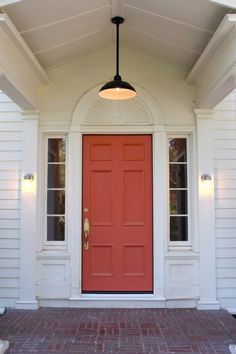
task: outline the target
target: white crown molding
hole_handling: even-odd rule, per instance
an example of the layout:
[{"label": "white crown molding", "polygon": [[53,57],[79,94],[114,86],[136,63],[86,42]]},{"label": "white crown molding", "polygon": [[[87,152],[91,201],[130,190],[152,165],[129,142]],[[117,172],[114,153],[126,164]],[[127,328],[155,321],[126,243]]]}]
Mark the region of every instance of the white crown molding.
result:
[{"label": "white crown molding", "polygon": [[43,84],[47,84],[49,80],[47,75],[34,56],[20,35],[15,27],[6,14],[0,14],[0,89],[6,93],[10,98],[24,110],[35,109],[38,107],[38,93],[39,87]]},{"label": "white crown molding", "polygon": [[232,9],[236,9],[236,4],[235,0],[207,0],[218,5],[225,6],[223,7],[228,7]]},{"label": "white crown molding", "polygon": [[0,0],[0,7],[2,7],[14,4],[23,1],[21,0]]},{"label": "white crown molding", "polygon": [[206,47],[202,53],[200,57],[188,75],[187,80],[188,83],[193,83],[199,76],[205,67],[207,63],[211,60],[222,43],[233,28],[235,27],[236,23],[236,14],[229,14],[227,15],[226,15],[213,36]]},{"label": "white crown molding", "polygon": [[35,74],[36,74],[41,83],[44,84],[49,82],[49,79],[46,73],[37,60],[23,39],[20,35],[15,27],[9,18],[6,14],[0,14],[0,27],[1,29],[4,33],[9,41],[14,44],[19,52],[24,58],[30,66]]}]

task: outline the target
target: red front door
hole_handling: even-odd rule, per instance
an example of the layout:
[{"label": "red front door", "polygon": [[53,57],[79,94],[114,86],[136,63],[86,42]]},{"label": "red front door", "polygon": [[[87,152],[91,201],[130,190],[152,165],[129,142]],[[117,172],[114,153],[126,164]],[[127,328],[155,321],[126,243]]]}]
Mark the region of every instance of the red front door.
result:
[{"label": "red front door", "polygon": [[83,281],[83,291],[99,292],[106,291],[111,292],[152,291],[153,287],[152,274],[152,140],[150,135],[104,135],[100,136],[92,135],[83,137],[83,227],[86,217],[90,225],[87,244],[83,231]]}]

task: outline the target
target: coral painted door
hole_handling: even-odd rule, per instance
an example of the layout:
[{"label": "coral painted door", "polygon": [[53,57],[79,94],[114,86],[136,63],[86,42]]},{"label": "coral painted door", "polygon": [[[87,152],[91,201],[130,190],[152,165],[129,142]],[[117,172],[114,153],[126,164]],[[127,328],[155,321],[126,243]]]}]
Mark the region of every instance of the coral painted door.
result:
[{"label": "coral painted door", "polygon": [[[84,292],[141,292],[145,291],[151,292],[153,288],[152,267],[152,138],[148,135],[99,135],[88,135],[83,137],[83,236],[82,240],[83,254],[83,272],[82,287]],[[87,239],[84,232],[86,228],[85,219],[89,220],[89,234]]]}]

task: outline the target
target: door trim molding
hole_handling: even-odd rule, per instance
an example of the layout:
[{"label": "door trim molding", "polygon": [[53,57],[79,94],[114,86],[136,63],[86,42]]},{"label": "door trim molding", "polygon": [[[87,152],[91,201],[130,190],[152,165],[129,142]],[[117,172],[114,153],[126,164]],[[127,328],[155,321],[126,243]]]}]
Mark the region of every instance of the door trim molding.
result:
[{"label": "door trim molding", "polygon": [[[153,294],[140,295],[147,300],[151,296],[153,301],[163,301],[165,297],[164,271],[165,267],[165,249],[167,230],[167,170],[166,133],[163,124],[164,120],[160,109],[155,101],[147,91],[135,85],[138,97],[129,102],[118,103],[114,101],[103,100],[97,96],[100,85],[93,88],[82,97],[78,103],[73,113],[71,122],[70,131],[68,135],[68,209],[70,212],[68,216],[68,233],[71,238],[70,242],[71,262],[71,286],[70,297],[71,301],[83,300],[91,298],[91,294],[82,294],[82,241],[81,243],[82,231],[81,223],[82,217],[82,140],[83,134],[152,134],[153,170],[153,266]],[[127,295],[120,294],[115,297],[123,300],[127,299]],[[135,300],[137,295],[131,294],[132,298],[128,298]],[[93,295],[100,300],[102,295]],[[114,295],[110,294],[109,298],[114,300]],[[129,121],[129,113],[133,118]],[[97,122],[96,123],[97,112],[99,113]],[[104,121],[100,117],[107,117]],[[134,113],[138,112],[137,117]]]}]

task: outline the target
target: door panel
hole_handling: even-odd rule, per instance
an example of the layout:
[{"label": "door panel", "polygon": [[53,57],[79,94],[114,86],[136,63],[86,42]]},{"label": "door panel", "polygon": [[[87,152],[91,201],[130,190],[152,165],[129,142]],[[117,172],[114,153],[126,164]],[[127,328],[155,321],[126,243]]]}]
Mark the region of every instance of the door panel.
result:
[{"label": "door panel", "polygon": [[88,238],[89,248],[85,250],[84,243],[85,239],[83,234],[83,275],[82,284],[83,291],[89,291],[93,292],[100,291],[124,292],[135,291],[152,291],[152,164],[152,141],[150,135],[131,136],[127,135],[97,136],[84,136],[83,141],[83,220],[88,217],[90,224],[90,230]]}]

